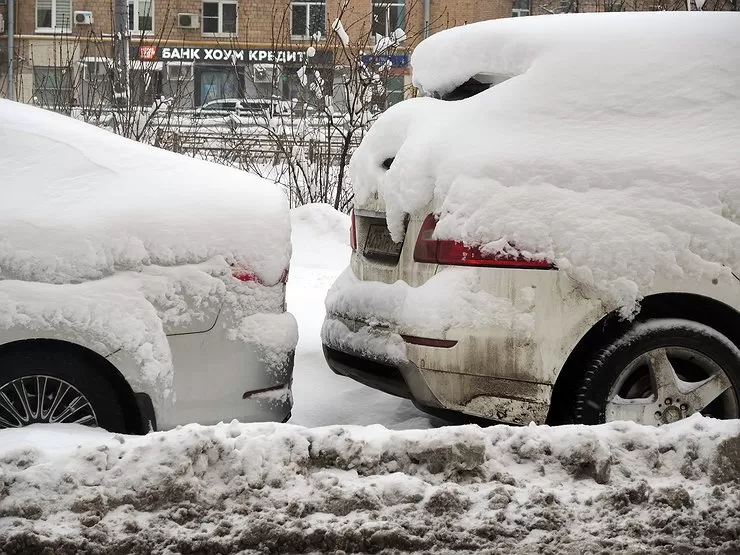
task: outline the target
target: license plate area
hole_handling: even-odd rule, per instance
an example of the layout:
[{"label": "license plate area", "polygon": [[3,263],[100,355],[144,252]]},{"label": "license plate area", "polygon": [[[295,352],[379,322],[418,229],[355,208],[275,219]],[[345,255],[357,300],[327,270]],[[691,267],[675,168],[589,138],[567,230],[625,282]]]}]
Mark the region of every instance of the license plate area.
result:
[{"label": "license plate area", "polygon": [[366,258],[377,261],[390,264],[396,264],[400,258],[403,242],[399,243],[395,243],[392,238],[384,220],[382,223],[370,223],[366,239],[363,250],[363,254]]}]

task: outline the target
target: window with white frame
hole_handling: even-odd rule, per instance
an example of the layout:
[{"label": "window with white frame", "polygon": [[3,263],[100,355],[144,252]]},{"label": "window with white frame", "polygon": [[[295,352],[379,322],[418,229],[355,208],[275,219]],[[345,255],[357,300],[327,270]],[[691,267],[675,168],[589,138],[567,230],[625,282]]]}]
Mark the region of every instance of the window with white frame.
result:
[{"label": "window with white frame", "polygon": [[530,0],[512,0],[512,17],[516,17],[529,16],[531,12],[531,7]]},{"label": "window with white frame", "polygon": [[154,0],[128,0],[128,8],[129,28],[132,32],[145,33],[153,32]]},{"label": "window with white frame", "polygon": [[83,81],[97,81],[106,80],[109,75],[109,71],[112,67],[112,59],[101,57],[86,57],[81,60]]},{"label": "window with white frame", "polygon": [[223,1],[203,2],[202,7],[202,32],[205,34],[237,34],[237,2],[233,1],[221,0]]},{"label": "window with white frame", "polygon": [[374,0],[372,11],[372,30],[373,36],[391,37],[397,29],[405,31],[406,15],[406,11],[405,0],[394,0],[392,1]]},{"label": "window with white frame", "polygon": [[36,28],[39,30],[47,30],[51,31],[56,30],[69,31],[71,27],[72,4],[72,0],[36,0]]},{"label": "window with white frame", "polygon": [[325,0],[293,0],[291,3],[291,33],[294,38],[310,38],[318,33],[325,37],[326,31],[326,4]]},{"label": "window with white frame", "polygon": [[168,62],[166,67],[168,80],[177,81],[188,81],[193,79],[193,62]]}]

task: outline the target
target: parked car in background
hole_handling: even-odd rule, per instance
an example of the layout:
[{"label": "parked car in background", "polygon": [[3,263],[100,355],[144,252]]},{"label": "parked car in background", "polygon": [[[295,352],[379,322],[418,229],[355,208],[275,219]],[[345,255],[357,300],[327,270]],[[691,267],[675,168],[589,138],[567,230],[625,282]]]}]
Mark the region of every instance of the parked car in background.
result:
[{"label": "parked car in background", "polygon": [[296,320],[285,310],[285,290],[290,254],[290,223],[287,199],[275,184],[231,168],[181,156],[129,140],[71,118],[0,99],[0,164],[3,168],[0,221],[0,428],[42,423],[78,423],[126,433],[140,433],[195,422],[207,424],[223,421],[286,421],[290,414],[293,354],[297,340]]},{"label": "parked car in background", "polygon": [[286,116],[290,114],[291,110],[291,102],[272,99],[248,99],[226,98],[207,102],[195,110],[195,116],[199,118],[227,117],[234,116],[247,118],[251,117],[258,118],[272,117],[281,115]]},{"label": "parked car in background", "polygon": [[659,426],[699,413],[718,418],[740,418],[740,161],[737,150],[740,133],[740,13],[621,13],[533,17],[483,22],[444,31],[422,42],[413,54],[414,82],[427,97],[402,102],[379,117],[352,158],[350,172],[355,194],[351,234],[353,252],[350,266],[329,291],[322,335],[326,360],[334,372],[414,402],[428,412],[518,424],[574,422],[592,424],[621,419]]}]

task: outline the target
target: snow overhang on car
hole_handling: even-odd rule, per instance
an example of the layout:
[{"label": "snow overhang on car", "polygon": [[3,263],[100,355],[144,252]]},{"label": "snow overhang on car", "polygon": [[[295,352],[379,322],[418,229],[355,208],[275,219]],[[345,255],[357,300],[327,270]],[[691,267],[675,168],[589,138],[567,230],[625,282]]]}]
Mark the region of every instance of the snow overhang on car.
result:
[{"label": "snow overhang on car", "polygon": [[423,95],[450,101],[464,100],[491,88],[513,77],[513,75],[482,72],[474,75],[450,91],[446,92],[442,91],[434,90],[427,92],[422,90]]}]

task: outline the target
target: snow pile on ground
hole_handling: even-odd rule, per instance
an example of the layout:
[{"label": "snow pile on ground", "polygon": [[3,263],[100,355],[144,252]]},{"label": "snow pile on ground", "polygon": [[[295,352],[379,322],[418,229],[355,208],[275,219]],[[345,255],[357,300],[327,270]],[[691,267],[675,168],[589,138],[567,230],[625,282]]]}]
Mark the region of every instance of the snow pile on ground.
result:
[{"label": "snow pile on ground", "polygon": [[336,210],[328,204],[320,203],[314,203],[291,209],[291,219],[293,254],[290,265],[306,268],[321,268],[346,267],[350,260],[349,237],[350,221],[348,216]]},{"label": "snow pile on ground", "polygon": [[[209,330],[220,310],[228,316],[232,339],[253,343],[261,358],[278,366],[285,364],[297,341],[297,326],[291,315],[283,314],[283,286],[268,288],[257,282],[277,285],[290,260],[290,224],[287,200],[278,186],[247,173],[182,156],[131,141],[87,124],[36,108],[0,99],[0,165],[3,169],[3,194],[0,206],[0,330],[13,337],[65,337],[106,356],[120,349],[128,353],[142,370],[139,376],[126,376],[133,387],[162,393],[154,404],[169,401],[174,369],[166,334]],[[245,283],[233,278],[232,271],[256,274],[256,280]]]},{"label": "snow pile on ground", "polygon": [[[441,32],[421,43],[412,56],[415,83],[428,92],[445,93],[480,72],[511,78],[469,99],[453,102],[425,98],[413,99],[392,107],[376,122],[352,158],[350,172],[358,204],[371,203],[375,192],[384,200],[393,239],[403,238],[405,213],[438,213],[437,237],[463,240],[493,254],[519,251],[532,258],[550,260],[613,308],[625,306],[627,313],[656,283],[656,278],[698,280],[731,279],[730,270],[740,275],[740,166],[737,147],[740,125],[740,14],[710,13],[619,13],[533,17],[483,22]],[[387,158],[395,158],[389,171],[382,166]]]},{"label": "snow pile on ground", "polygon": [[740,421],[715,421],[696,416],[658,430],[624,422],[596,427],[464,427],[422,431],[390,432],[380,426],[307,429],[288,425],[231,423],[210,427],[192,426],[136,438],[65,426],[0,431],[0,544],[8,555],[43,553],[238,553],[367,552],[545,553],[648,552],[733,553],[740,548]]},{"label": "snow pile on ground", "polygon": [[392,429],[429,428],[435,419],[419,411],[410,401],[391,396],[367,387],[350,379],[333,374],[326,363],[321,347],[320,332],[324,318],[326,292],[348,265],[351,254],[349,239],[350,218],[326,204],[309,204],[291,210],[293,254],[287,292],[288,308],[298,321],[300,333],[295,355],[295,369],[292,386],[294,401],[291,423],[308,427],[338,424],[381,424]]}]

